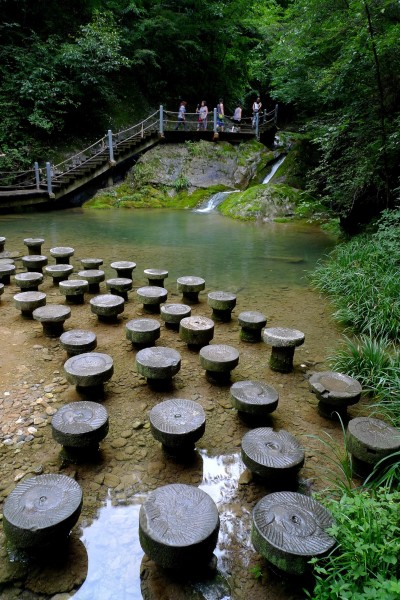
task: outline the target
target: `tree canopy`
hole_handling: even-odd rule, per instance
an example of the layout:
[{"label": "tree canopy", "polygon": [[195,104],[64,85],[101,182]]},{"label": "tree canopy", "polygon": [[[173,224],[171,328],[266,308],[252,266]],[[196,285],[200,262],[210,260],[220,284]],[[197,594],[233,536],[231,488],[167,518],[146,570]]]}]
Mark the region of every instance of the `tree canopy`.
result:
[{"label": "tree canopy", "polygon": [[291,108],[291,113],[318,149],[320,159],[309,180],[309,190],[327,202],[345,219],[356,220],[361,213],[368,215],[395,202],[398,185],[398,159],[400,139],[400,2],[391,0],[267,0],[261,3],[253,0],[151,0],[70,0],[66,6],[55,0],[0,0],[2,10],[0,59],[0,112],[2,127],[0,131],[1,168],[33,163],[40,149],[50,149],[70,136],[103,134],[105,128],[131,124],[133,118],[142,116],[162,103],[175,110],[179,101],[185,98],[193,107],[203,98],[212,106],[222,95],[229,111],[238,100],[249,113],[254,95],[261,93],[264,105],[277,102]]}]

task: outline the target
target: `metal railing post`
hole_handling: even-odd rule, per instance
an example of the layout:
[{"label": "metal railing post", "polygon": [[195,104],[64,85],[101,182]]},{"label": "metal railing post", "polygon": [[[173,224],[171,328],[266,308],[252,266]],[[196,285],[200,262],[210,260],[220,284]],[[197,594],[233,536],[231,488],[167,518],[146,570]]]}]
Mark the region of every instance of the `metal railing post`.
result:
[{"label": "metal railing post", "polygon": [[38,162],[36,162],[34,163],[35,179],[36,189],[40,189],[40,177],[39,166]]},{"label": "metal railing post", "polygon": [[274,118],[274,124],[277,125],[278,111],[278,104],[275,105]]},{"label": "metal railing post", "polygon": [[256,124],[256,136],[258,140],[259,138],[259,113],[257,112],[255,116]]},{"label": "metal railing post", "polygon": [[160,113],[159,118],[159,130],[160,136],[163,136],[164,134],[164,114],[163,105],[160,105],[160,110],[159,108]]},{"label": "metal railing post", "polygon": [[217,110],[216,106],[213,110],[213,117],[214,129],[214,133],[218,132],[217,131]]},{"label": "metal railing post", "polygon": [[108,141],[109,153],[109,157],[110,163],[113,163],[114,161],[113,142],[112,135],[112,130],[108,130]]},{"label": "metal railing post", "polygon": [[47,190],[49,195],[51,196],[53,192],[52,191],[52,171],[50,162],[46,162],[46,166],[47,184]]}]

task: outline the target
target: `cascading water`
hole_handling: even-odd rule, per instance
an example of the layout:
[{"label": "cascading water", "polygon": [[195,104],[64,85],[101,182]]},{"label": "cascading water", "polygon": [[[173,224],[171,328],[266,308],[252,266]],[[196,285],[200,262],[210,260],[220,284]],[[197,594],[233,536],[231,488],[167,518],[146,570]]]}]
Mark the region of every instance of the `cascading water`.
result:
[{"label": "cascading water", "polygon": [[207,213],[213,211],[218,205],[224,201],[226,197],[230,194],[239,192],[241,190],[234,190],[230,191],[219,192],[210,197],[207,201],[198,208],[194,210],[194,212],[203,213]]},{"label": "cascading water", "polygon": [[287,155],[283,155],[273,164],[271,169],[262,182],[262,184],[267,184],[272,178],[278,169],[284,161]]}]

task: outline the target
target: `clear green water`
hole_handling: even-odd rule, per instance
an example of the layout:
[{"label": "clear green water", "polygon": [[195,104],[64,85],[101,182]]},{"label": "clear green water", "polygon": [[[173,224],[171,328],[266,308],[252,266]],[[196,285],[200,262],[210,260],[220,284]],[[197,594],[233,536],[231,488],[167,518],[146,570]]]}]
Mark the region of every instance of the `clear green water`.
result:
[{"label": "clear green water", "polygon": [[307,286],[305,275],[322,255],[333,247],[333,241],[316,227],[306,225],[265,223],[261,224],[236,222],[220,215],[216,212],[201,214],[190,211],[143,210],[87,211],[79,209],[1,217],[0,235],[7,237],[6,250],[21,247],[21,237],[43,237],[45,241],[43,253],[53,246],[71,246],[77,249],[73,260],[91,256],[103,258],[105,266],[110,260],[134,260],[140,268],[166,268],[169,272],[168,282],[185,275],[195,275],[205,278],[208,287],[230,291],[267,285],[275,287],[288,286]]}]

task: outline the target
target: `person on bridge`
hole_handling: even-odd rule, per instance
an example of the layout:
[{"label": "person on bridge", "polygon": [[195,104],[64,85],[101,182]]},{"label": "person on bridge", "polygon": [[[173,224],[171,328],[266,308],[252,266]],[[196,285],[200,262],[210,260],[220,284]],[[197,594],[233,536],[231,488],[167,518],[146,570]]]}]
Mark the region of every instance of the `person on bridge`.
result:
[{"label": "person on bridge", "polygon": [[178,130],[179,129],[181,124],[183,124],[184,131],[185,130],[187,130],[186,121],[186,108],[187,102],[183,100],[180,104],[178,112],[178,119],[175,127],[174,130]]},{"label": "person on bridge", "polygon": [[261,110],[262,106],[261,100],[258,96],[253,105],[252,109],[253,111],[252,127],[255,128],[256,126],[257,119],[258,117],[257,116]]},{"label": "person on bridge", "polygon": [[198,125],[197,129],[198,131],[207,129],[207,124],[208,108],[205,100],[202,100],[201,104],[197,112],[198,112]]},{"label": "person on bridge", "polygon": [[235,109],[232,120],[233,122],[232,128],[232,132],[236,131],[240,131],[240,126],[242,115],[242,108],[240,103],[238,103]]},{"label": "person on bridge", "polygon": [[221,97],[217,106],[217,127],[222,133],[224,130],[224,117],[225,119],[224,111],[224,107],[223,100]]}]

